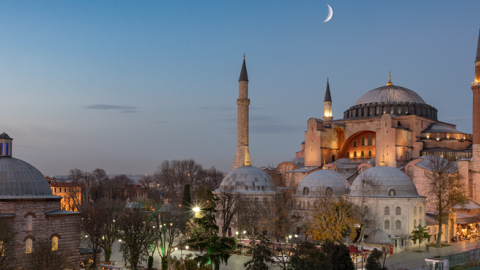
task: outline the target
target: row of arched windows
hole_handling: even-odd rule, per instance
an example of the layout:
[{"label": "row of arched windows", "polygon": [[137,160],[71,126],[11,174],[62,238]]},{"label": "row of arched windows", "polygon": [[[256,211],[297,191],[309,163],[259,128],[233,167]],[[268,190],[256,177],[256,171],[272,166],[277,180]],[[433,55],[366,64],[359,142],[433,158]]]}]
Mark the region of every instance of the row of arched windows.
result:
[{"label": "row of arched windows", "polygon": [[[367,144],[365,139],[363,136],[360,140],[360,145],[362,146],[369,145],[373,145],[373,139],[372,134],[368,134]],[[353,142],[353,147],[357,147],[357,142],[355,139]]]},{"label": "row of arched windows", "polygon": [[[390,215],[390,207],[386,206],[384,209],[384,215]],[[397,206],[395,209],[395,215],[401,215],[401,207]]]},{"label": "row of arched windows", "polygon": [[[386,230],[390,230],[390,220],[385,220],[384,223],[384,229]],[[400,220],[396,220],[395,223],[395,230],[401,230],[401,222]]]},{"label": "row of arched windows", "polygon": [[[10,155],[9,154],[9,143],[5,143],[5,155]],[[4,144],[2,143],[0,143],[0,155],[4,155],[3,152],[4,154],[4,146],[3,148]]]},{"label": "row of arched windows", "polygon": [[[27,238],[25,242],[26,242],[25,251],[26,254],[29,254],[33,252],[33,242],[32,238]],[[57,236],[53,236],[51,239],[52,247],[52,251],[58,251],[58,242],[59,238]]]},{"label": "row of arched windows", "polygon": [[[365,157],[365,155],[364,151],[361,151],[360,153],[360,157]],[[357,151],[353,151],[353,157],[357,157]],[[372,151],[368,151],[368,157],[372,157]],[[346,153],[346,157],[350,157],[350,154],[348,150]]]}]

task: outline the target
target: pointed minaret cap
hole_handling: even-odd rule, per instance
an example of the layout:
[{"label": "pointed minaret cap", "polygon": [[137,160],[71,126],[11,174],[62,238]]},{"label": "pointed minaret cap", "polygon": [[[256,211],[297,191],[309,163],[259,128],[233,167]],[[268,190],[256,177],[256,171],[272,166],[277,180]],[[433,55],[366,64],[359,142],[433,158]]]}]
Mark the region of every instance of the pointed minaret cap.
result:
[{"label": "pointed minaret cap", "polygon": [[389,86],[392,86],[393,84],[391,81],[391,73],[389,70],[389,80],[387,84],[385,85]]},{"label": "pointed minaret cap", "polygon": [[242,67],[241,72],[239,79],[239,83],[241,81],[244,81],[249,82],[248,77],[246,66],[245,59],[245,53],[244,56],[243,63]]},{"label": "pointed minaret cap", "polygon": [[382,155],[382,161],[380,162],[380,166],[387,166],[387,164],[384,160],[384,155]]},{"label": "pointed minaret cap", "polygon": [[477,50],[475,62],[478,63],[476,62],[480,62],[480,30],[479,32],[479,36],[477,44]]},{"label": "pointed minaret cap", "polygon": [[323,170],[327,169],[326,165],[326,161],[324,159],[324,164],[322,169],[325,169]]},{"label": "pointed minaret cap", "polygon": [[329,83],[329,79],[327,76],[327,84],[325,96],[324,102],[332,102],[331,94],[330,93]]},{"label": "pointed minaret cap", "polygon": [[251,160],[249,152],[249,147],[247,146],[243,146],[244,148],[244,166],[252,166]]}]

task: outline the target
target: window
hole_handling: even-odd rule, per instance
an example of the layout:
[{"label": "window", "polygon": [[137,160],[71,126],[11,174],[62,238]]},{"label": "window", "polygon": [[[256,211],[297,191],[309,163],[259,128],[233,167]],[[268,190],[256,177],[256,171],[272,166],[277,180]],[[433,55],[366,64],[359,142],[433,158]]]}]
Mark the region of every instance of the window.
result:
[{"label": "window", "polygon": [[[56,236],[55,235],[52,239],[52,251],[58,251],[58,237]],[[257,199],[256,197],[255,199]]]},{"label": "window", "polygon": [[9,155],[9,145],[10,144],[6,143],[6,155]]},{"label": "window", "polygon": [[355,152],[354,150],[353,155],[354,158],[357,157],[356,150]]},{"label": "window", "polygon": [[357,147],[357,141],[355,139],[353,142],[353,147]]},{"label": "window", "polygon": [[372,145],[372,134],[368,134],[368,145]]},{"label": "window", "polygon": [[365,138],[361,138],[361,146],[364,146],[365,144]]},{"label": "window", "polygon": [[417,213],[417,209],[415,205],[414,210],[414,215],[418,214]]},{"label": "window", "polygon": [[0,155],[3,155],[3,143],[0,143]]},{"label": "window", "polygon": [[390,221],[389,220],[385,220],[384,223],[384,228],[385,230],[389,230],[390,228]]},{"label": "window", "polygon": [[33,230],[33,217],[32,215],[28,215],[27,218],[27,231],[29,231]]},{"label": "window", "polygon": [[421,215],[423,210],[421,205],[420,207],[419,205],[419,214]]},{"label": "window", "polygon": [[368,151],[368,156],[371,157],[372,157],[372,151]]},{"label": "window", "polygon": [[413,174],[413,168],[414,167],[410,166],[407,168],[407,172],[408,176],[412,176]]},{"label": "window", "polygon": [[282,168],[279,169],[279,174],[282,174],[283,172]]},{"label": "window", "polygon": [[395,190],[394,189],[390,189],[388,193],[390,197],[391,196],[395,196],[396,194]]},{"label": "window", "polygon": [[396,208],[396,215],[401,215],[401,209],[398,205]]},{"label": "window", "polygon": [[390,209],[387,205],[387,207],[385,207],[384,211],[384,215],[390,215]]},{"label": "window", "polygon": [[289,171],[290,170],[290,166],[288,165],[286,165],[286,171]]},{"label": "window", "polygon": [[395,223],[395,228],[396,230],[400,230],[401,228],[401,221],[399,220],[398,219]]},{"label": "window", "polygon": [[350,155],[348,151],[346,153],[346,157],[349,158],[350,158]]},{"label": "window", "polygon": [[332,188],[331,187],[327,187],[326,190],[326,195],[327,197],[331,197],[332,195]]},{"label": "window", "polygon": [[414,227],[418,226],[417,225],[417,221],[415,219],[414,221]]},{"label": "window", "polygon": [[417,225],[422,226],[422,219],[419,219],[419,224]]},{"label": "window", "polygon": [[0,241],[0,257],[1,257],[5,256],[5,252],[3,244],[3,241]]},{"label": "window", "polygon": [[31,238],[29,238],[26,240],[26,244],[25,253],[28,254],[32,253],[33,249],[33,242]]},{"label": "window", "polygon": [[303,190],[303,195],[309,195],[309,190],[306,186]]}]

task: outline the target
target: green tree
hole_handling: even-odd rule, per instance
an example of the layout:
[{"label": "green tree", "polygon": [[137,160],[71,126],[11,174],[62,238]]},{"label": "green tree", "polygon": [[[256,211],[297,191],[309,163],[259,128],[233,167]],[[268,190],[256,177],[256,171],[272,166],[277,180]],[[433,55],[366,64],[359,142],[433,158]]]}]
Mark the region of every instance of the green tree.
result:
[{"label": "green tree", "polygon": [[432,236],[433,235],[428,234],[427,227],[428,226],[424,226],[418,225],[412,232],[410,238],[411,239],[415,242],[418,240],[419,248],[420,251],[420,246],[423,240],[424,240]]},{"label": "green tree", "polygon": [[350,255],[350,251],[348,247],[342,243],[335,244],[335,243],[328,241],[322,245],[322,250],[326,256],[326,260],[333,266],[332,270],[353,270],[355,267],[351,259]]},{"label": "green tree", "polygon": [[201,208],[201,216],[193,218],[195,223],[204,229],[204,233],[194,238],[187,240],[187,242],[191,247],[199,249],[201,252],[206,251],[204,254],[197,255],[196,260],[202,265],[207,265],[211,264],[215,270],[219,270],[222,263],[227,264],[233,247],[235,243],[234,239],[230,237],[218,237],[219,228],[216,224],[215,218],[216,208],[215,197],[211,191],[205,192],[206,206]]},{"label": "green tree", "polygon": [[269,262],[273,262],[274,261],[270,258],[276,254],[273,251],[270,247],[271,244],[269,240],[266,240],[262,238],[259,243],[254,245],[253,250],[253,255],[252,259],[244,264],[245,269],[248,270],[267,270],[271,268],[265,263]]},{"label": "green tree", "polygon": [[291,257],[290,261],[289,270],[329,270],[333,269],[331,264],[327,260],[325,254],[312,243],[305,241],[298,246],[295,254]]},{"label": "green tree", "polygon": [[367,260],[366,267],[367,270],[383,270],[379,260],[382,256],[382,252],[374,248]]}]

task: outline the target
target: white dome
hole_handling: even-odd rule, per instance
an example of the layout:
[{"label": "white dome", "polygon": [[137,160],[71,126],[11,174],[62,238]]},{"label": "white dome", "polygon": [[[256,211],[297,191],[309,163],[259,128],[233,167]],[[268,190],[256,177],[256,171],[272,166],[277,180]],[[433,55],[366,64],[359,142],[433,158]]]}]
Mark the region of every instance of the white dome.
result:
[{"label": "white dome", "polygon": [[218,190],[225,192],[258,192],[271,191],[274,185],[272,180],[268,174],[261,169],[256,167],[250,166],[243,166],[235,169],[230,172],[226,175],[222,181]]},{"label": "white dome", "polygon": [[322,170],[316,171],[308,175],[302,179],[296,191],[296,195],[304,195],[305,188],[308,192],[307,196],[327,196],[327,189],[330,189],[331,195],[334,196],[340,196],[346,193],[346,188],[350,186],[347,180],[343,178],[343,176],[338,173],[328,170],[324,169]]},{"label": "white dome", "polygon": [[374,185],[367,184],[363,185],[365,190],[365,196],[374,197],[386,197],[390,196],[405,197],[420,197],[412,180],[404,173],[398,169],[387,166],[381,166],[379,167],[374,167],[366,170],[355,179],[350,188],[350,196],[362,196],[363,191],[362,184],[362,180],[371,181]]},{"label": "white dome", "polygon": [[393,244],[393,242],[387,232],[384,231],[380,229],[376,229],[368,234],[368,236],[364,241],[364,243],[369,244],[373,244],[388,245]]}]

